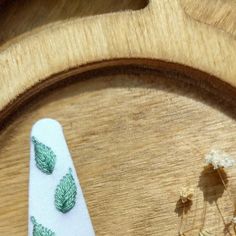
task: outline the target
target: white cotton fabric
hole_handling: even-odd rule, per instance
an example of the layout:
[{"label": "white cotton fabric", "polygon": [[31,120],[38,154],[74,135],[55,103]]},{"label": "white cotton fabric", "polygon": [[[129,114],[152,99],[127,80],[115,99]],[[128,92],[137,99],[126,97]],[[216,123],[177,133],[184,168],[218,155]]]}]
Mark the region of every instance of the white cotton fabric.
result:
[{"label": "white cotton fabric", "polygon": [[[38,223],[39,223],[56,233],[56,236],[91,236],[95,235],[83,195],[76,173],[62,130],[61,126],[57,121],[50,119],[44,119],[39,121],[33,126],[31,136],[35,136],[37,140],[50,147],[56,155],[56,164],[53,173],[50,175],[43,173],[36,167],[34,150],[34,146],[31,140],[30,163],[30,171],[29,194],[29,236],[33,236],[33,225],[30,219],[31,216],[34,216]],[[71,168],[77,187],[77,195],[76,204],[72,210],[65,214],[62,213],[57,210],[54,204],[54,198],[55,190],[61,178],[68,173],[69,168]]]}]

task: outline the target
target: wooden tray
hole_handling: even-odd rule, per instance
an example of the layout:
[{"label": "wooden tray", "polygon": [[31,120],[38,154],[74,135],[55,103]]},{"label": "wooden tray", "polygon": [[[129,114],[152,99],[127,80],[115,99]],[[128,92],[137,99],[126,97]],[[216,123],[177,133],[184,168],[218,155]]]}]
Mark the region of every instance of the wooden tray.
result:
[{"label": "wooden tray", "polygon": [[[55,118],[62,123],[84,192],[95,229],[97,235],[178,235],[178,230],[182,217],[186,235],[196,235],[203,226],[214,235],[234,235],[233,226],[228,224],[232,218],[233,207],[216,175],[203,171],[205,154],[213,147],[220,148],[236,157],[235,124],[236,48],[236,21],[235,16],[236,8],[234,0],[152,0],[148,2],[141,0],[120,1],[110,0],[73,1],[7,0],[0,5],[0,119],[1,123],[0,144],[0,235],[27,235],[28,168],[29,154],[29,134],[32,124],[40,118],[47,117]],[[186,186],[195,188],[193,203],[186,214],[179,202],[179,189]],[[230,169],[225,178],[234,197],[236,170]]]}]

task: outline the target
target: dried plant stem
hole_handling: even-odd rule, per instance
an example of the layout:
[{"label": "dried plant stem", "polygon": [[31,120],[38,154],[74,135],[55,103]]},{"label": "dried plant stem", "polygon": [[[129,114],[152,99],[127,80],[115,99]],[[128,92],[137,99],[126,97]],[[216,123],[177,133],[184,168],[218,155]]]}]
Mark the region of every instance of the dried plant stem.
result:
[{"label": "dried plant stem", "polygon": [[[220,169],[217,169],[218,174],[221,180],[223,185],[224,185],[225,191],[226,191],[229,198],[233,205],[234,214],[236,214],[236,208],[233,197],[232,196],[228,189],[226,184],[222,176]],[[196,152],[202,155],[202,153],[195,147],[191,144],[189,144]]]},{"label": "dried plant stem", "polygon": [[204,230],[203,229],[205,225],[206,212],[207,208],[207,203],[205,199],[204,202],[203,210],[202,221],[202,225],[200,229],[200,230]]},{"label": "dried plant stem", "polygon": [[217,169],[218,174],[223,184],[227,194],[229,198],[233,205],[234,211],[235,213],[235,206],[233,198],[229,190],[228,189],[226,184],[222,176],[221,171],[220,169]]},{"label": "dried plant stem", "polygon": [[179,231],[178,229],[179,235],[183,235],[183,230],[184,226],[183,228],[184,220],[184,215],[185,209],[185,205],[183,205],[183,214],[181,216],[179,227]]},{"label": "dried plant stem", "polygon": [[179,232],[179,235],[181,236],[185,236],[186,234],[187,233],[188,233],[194,230],[199,230],[199,228],[195,227],[190,229],[189,229],[183,232]]},{"label": "dried plant stem", "polygon": [[217,201],[216,200],[215,204],[219,213],[220,216],[225,227],[225,232],[226,232],[230,235],[232,235],[229,230],[226,223],[222,213],[220,209]]}]

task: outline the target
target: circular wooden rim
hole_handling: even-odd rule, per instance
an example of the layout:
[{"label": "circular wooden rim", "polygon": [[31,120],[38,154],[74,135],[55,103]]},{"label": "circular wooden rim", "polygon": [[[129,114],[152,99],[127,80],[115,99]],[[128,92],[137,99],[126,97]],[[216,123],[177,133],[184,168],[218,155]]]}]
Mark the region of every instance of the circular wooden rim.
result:
[{"label": "circular wooden rim", "polygon": [[37,95],[45,92],[59,86],[83,79],[104,75],[121,74],[136,74],[134,73],[143,74],[153,74],[160,75],[164,77],[170,77],[182,83],[186,83],[194,85],[197,88],[205,89],[218,96],[220,91],[220,99],[223,99],[229,102],[236,100],[236,88],[216,77],[202,71],[184,65],[158,60],[138,58],[134,59],[121,58],[121,59],[102,61],[85,65],[80,67],[71,69],[67,71],[63,71],[49,77],[33,86],[17,97],[0,112],[0,129],[4,127],[13,116],[14,112],[18,111],[21,107],[26,105],[29,100],[35,99]]}]

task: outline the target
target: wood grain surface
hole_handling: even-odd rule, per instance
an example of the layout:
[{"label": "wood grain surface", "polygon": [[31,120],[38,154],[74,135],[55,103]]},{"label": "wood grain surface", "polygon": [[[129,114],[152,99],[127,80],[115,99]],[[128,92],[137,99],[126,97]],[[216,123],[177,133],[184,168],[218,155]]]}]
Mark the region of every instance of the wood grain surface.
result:
[{"label": "wood grain surface", "polygon": [[[128,63],[135,63],[131,60],[142,59],[145,66],[150,66],[146,58],[167,63],[176,63],[180,68],[193,68],[206,73],[212,77],[216,77],[232,86],[236,86],[235,79],[236,69],[235,65],[236,57],[236,41],[233,35],[214,26],[214,20],[209,24],[189,15],[184,11],[183,2],[179,0],[150,0],[148,5],[144,9],[126,11],[89,17],[71,17],[67,20],[58,20],[54,23],[47,24],[53,19],[47,16],[51,14],[59,15],[60,9],[50,8],[47,14],[41,13],[46,19],[24,30],[16,31],[16,36],[9,40],[0,47],[0,92],[1,96],[0,103],[0,116],[5,117],[15,109],[20,102],[25,102],[30,95],[36,93],[39,88],[47,87],[49,83],[54,83],[66,77],[64,73],[78,74],[85,70],[91,70],[95,67],[104,67],[104,63],[108,61],[116,61],[118,65],[121,59],[128,59]],[[62,16],[69,16],[74,13],[65,14],[63,10],[75,9],[62,4],[61,8]],[[14,20],[19,28],[25,25],[25,16],[22,16],[22,26],[18,17]],[[114,10],[125,8],[128,9],[133,7],[122,5]],[[28,21],[32,24],[33,20],[30,13]],[[90,7],[96,9],[95,1]],[[143,7],[140,3],[133,8]],[[17,77],[20,83],[13,83]],[[7,29],[12,29],[9,24]],[[20,7],[18,3],[16,10]],[[190,69],[188,75],[192,74]],[[210,4],[210,8],[215,6]],[[10,22],[11,17],[7,20]]]},{"label": "wood grain surface", "polygon": [[227,32],[231,34],[235,39],[236,33],[236,1],[234,0],[203,0],[199,1],[187,0],[181,0],[181,1],[183,8],[188,15],[196,20],[218,28]]},{"label": "wood grain surface", "polygon": [[6,2],[0,9],[0,26],[1,30],[0,35],[0,43],[2,44],[23,33],[28,32],[38,27],[43,26],[47,24],[51,24],[69,20],[70,19],[106,13],[119,11],[126,10],[136,10],[144,8],[147,4],[147,0],[122,0],[118,1],[114,0],[89,0],[89,4],[87,0],[73,0],[69,1],[61,0],[49,0],[51,1],[43,0],[19,0],[15,1],[11,0]]},{"label": "wood grain surface", "polygon": [[[26,235],[27,229],[27,205],[29,146],[29,135],[32,124],[40,118],[49,117],[59,120],[63,126],[70,150],[73,157],[97,235],[177,235],[182,208],[178,201],[180,188],[185,186],[194,188],[193,204],[185,217],[185,230],[191,230],[187,235],[197,235],[198,230],[202,227],[204,211],[204,197],[206,202],[205,227],[215,235],[230,235],[226,230],[222,220],[221,214],[226,223],[230,222],[233,212],[232,204],[229,200],[219,179],[213,173],[203,172],[204,162],[204,155],[213,147],[217,147],[229,152],[232,156],[236,156],[235,134],[236,128],[235,117],[236,113],[235,107],[223,103],[219,104],[219,99],[205,92],[197,92],[196,87],[187,86],[178,81],[165,79],[156,75],[142,75],[130,76],[121,74],[84,80],[63,88],[43,94],[37,99],[29,103],[13,122],[1,133],[0,140],[0,200],[0,235]],[[227,171],[230,190],[236,182],[236,170]],[[228,229],[233,233],[231,225]]]},{"label": "wood grain surface", "polygon": [[[81,75],[76,76],[73,83],[49,90],[30,100],[14,114],[0,134],[0,235],[13,235],[22,236],[27,234],[29,135],[32,124],[40,118],[49,117],[56,119],[63,125],[65,134],[81,183],[97,235],[171,235],[177,235],[182,216],[186,235],[198,235],[199,229],[203,226],[214,235],[235,235],[232,225],[228,224],[232,220],[233,208],[219,179],[215,174],[204,170],[204,155],[213,147],[221,148],[236,158],[236,143],[235,139],[236,123],[235,96],[226,101],[222,100],[222,90],[217,86],[218,90],[213,93],[211,89],[204,90],[206,84],[198,83],[200,87],[188,84],[191,77],[184,79],[171,73],[157,73],[152,71],[140,70],[132,72],[122,70],[104,75],[96,74],[85,78]],[[56,29],[57,22],[49,22],[50,26],[43,26],[45,21],[39,17],[36,22],[25,22],[22,27],[19,23],[19,30],[13,19],[16,35],[6,33],[6,38],[1,36],[2,42],[16,36],[23,32],[30,32],[34,26]],[[179,202],[179,189],[186,186],[194,188],[193,205],[183,214],[183,207]],[[234,197],[236,197],[236,169],[229,169],[225,178]],[[6,86],[6,80],[14,78],[16,82],[11,91],[24,85],[23,72],[17,78],[16,71],[0,80]],[[226,42],[235,42],[225,23],[224,33],[219,33],[219,42],[230,34]],[[18,54],[19,70],[25,70],[24,76],[32,76],[32,66],[28,72],[25,63],[21,64]],[[208,30],[221,20],[222,15],[213,14]],[[0,56],[0,61],[9,60],[7,43]],[[65,13],[62,8],[55,13],[50,19],[63,19]],[[212,66],[211,71],[223,76],[223,63],[220,68]],[[233,78],[234,68],[229,68],[223,79]],[[125,8],[136,9],[140,7],[131,1]],[[192,9],[192,1],[185,1],[184,9]],[[1,95],[1,105],[8,101],[9,97]],[[48,15],[53,13],[44,9],[37,14]],[[74,14],[70,9],[63,22]],[[209,23],[198,13],[203,25]],[[201,6],[202,1],[195,0],[195,5]],[[9,24],[5,32],[9,29],[13,15],[8,20]],[[20,9],[20,5],[13,2],[13,6]],[[114,11],[112,4],[106,11]],[[233,63],[234,53],[228,61]],[[0,13],[0,23],[4,21]],[[211,58],[211,53],[204,55]],[[226,43],[223,48],[229,49]],[[213,3],[207,9],[212,9]],[[43,61],[41,66],[47,66]],[[205,51],[209,47],[204,45]],[[226,53],[221,55],[225,59]],[[222,59],[213,63],[220,63]],[[99,7],[94,3],[94,8]],[[51,52],[53,57],[55,52]]]}]

